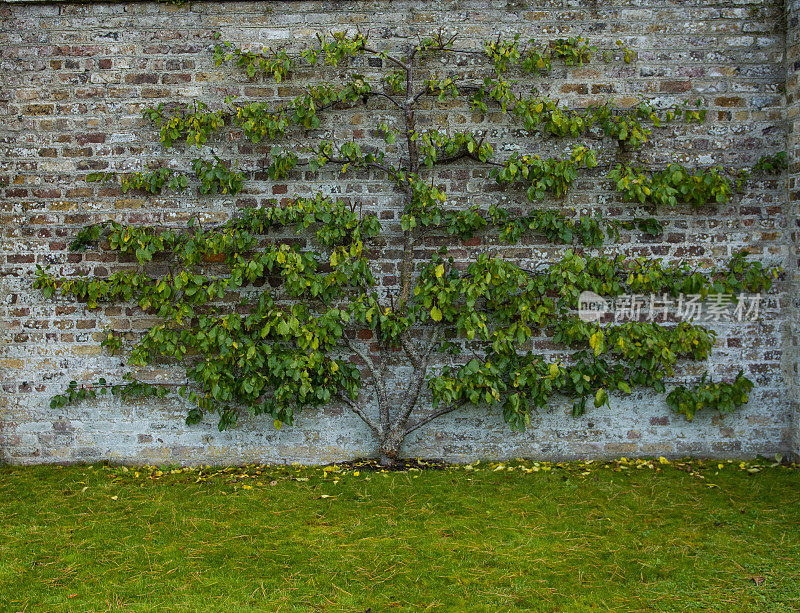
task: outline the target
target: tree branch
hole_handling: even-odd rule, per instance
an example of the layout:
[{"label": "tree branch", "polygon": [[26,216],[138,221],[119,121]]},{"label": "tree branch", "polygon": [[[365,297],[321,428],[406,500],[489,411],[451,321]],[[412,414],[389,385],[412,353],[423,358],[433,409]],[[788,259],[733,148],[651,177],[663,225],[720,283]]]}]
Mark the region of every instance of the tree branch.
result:
[{"label": "tree branch", "polygon": [[430,356],[437,343],[440,336],[440,329],[437,328],[433,333],[425,350],[420,358],[412,357],[413,353],[413,348],[408,340],[401,337],[401,343],[408,354],[411,361],[414,366],[415,370],[413,382],[409,388],[405,405],[395,421],[393,428],[398,435],[404,430],[406,422],[416,406],[425,378]]},{"label": "tree branch", "polygon": [[457,161],[466,157],[472,157],[466,149],[463,149],[459,154],[445,158],[440,158],[434,161],[434,165],[442,165],[450,163]]},{"label": "tree branch", "polygon": [[441,336],[441,328],[437,328],[434,332],[425,351],[423,357],[427,360],[435,348]]},{"label": "tree branch", "polygon": [[377,371],[374,362],[364,350],[360,348],[352,341],[348,337],[343,337],[346,343],[350,350],[357,354],[366,364],[370,370],[370,372],[374,377]]},{"label": "tree branch", "polygon": [[401,344],[411,363],[413,368],[417,370],[420,366],[420,363],[415,351],[410,341],[405,334],[401,334],[399,338]]},{"label": "tree branch", "polygon": [[381,430],[388,429],[388,415],[383,415],[388,409],[388,398],[384,378],[386,368],[385,363],[381,362],[380,367],[378,367],[369,355],[355,343],[349,339],[345,337],[345,341],[349,348],[360,357],[367,364],[373,379],[373,383],[377,396],[381,418]]},{"label": "tree branch", "polygon": [[377,424],[358,406],[357,402],[352,400],[345,392],[339,392],[339,396],[357,416],[361,418],[366,424],[376,435],[380,440],[383,435],[382,428]]},{"label": "tree branch", "polygon": [[454,411],[462,407],[465,403],[462,401],[434,412],[426,417],[419,420],[407,428],[405,429],[404,436],[406,436],[415,430],[421,427],[431,421],[441,416]]},{"label": "tree branch", "polygon": [[413,98],[413,103],[416,103],[420,97],[424,95],[430,91],[430,88],[427,84],[426,87],[421,90],[414,95]]},{"label": "tree branch", "polygon": [[473,50],[463,49],[447,48],[442,50],[444,51],[452,53],[474,54],[486,56],[486,52],[483,50]]},{"label": "tree branch", "polygon": [[368,47],[364,47],[363,50],[364,52],[371,53],[376,56],[387,59],[407,72],[411,68],[407,64],[396,58],[385,53],[378,52],[377,50]]},{"label": "tree branch", "polygon": [[438,159],[433,162],[434,166],[443,165],[457,161],[464,158],[468,158],[478,163],[502,167],[505,167],[504,163],[495,162],[490,160],[481,160],[472,153],[470,153],[465,149],[461,152],[451,157]]},{"label": "tree branch", "polygon": [[384,97],[391,101],[397,107],[402,110],[404,106],[393,97],[383,92],[373,91],[368,94],[373,95]]},{"label": "tree branch", "polygon": [[[471,83],[461,83],[463,84],[453,83],[460,97],[460,96],[469,92],[479,91],[483,88],[480,85]],[[427,86],[416,93],[413,98],[414,102],[417,102],[419,98],[426,94],[437,95],[429,86]]]},{"label": "tree branch", "polygon": [[[413,71],[411,65],[415,53],[413,49],[409,55],[409,64],[406,71],[406,90],[408,97],[404,105],[405,130],[408,152],[409,170],[411,174],[416,174],[419,169],[417,142],[412,136],[415,130],[414,105],[414,100],[412,96],[413,84]],[[413,267],[414,238],[410,230],[405,230],[403,234],[403,256],[401,266],[401,285],[400,300],[402,304],[406,303],[409,297]],[[410,189],[406,191],[406,204],[408,209],[412,203],[412,193]]]}]

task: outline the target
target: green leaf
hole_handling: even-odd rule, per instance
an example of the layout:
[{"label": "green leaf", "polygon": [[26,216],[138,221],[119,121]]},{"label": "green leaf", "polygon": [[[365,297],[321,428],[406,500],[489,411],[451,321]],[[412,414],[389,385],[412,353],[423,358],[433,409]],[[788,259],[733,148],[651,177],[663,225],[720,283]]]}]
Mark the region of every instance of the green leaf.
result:
[{"label": "green leaf", "polygon": [[595,395],[594,406],[599,407],[606,403],[608,399],[607,393],[605,389],[601,388],[602,389],[598,389]]}]

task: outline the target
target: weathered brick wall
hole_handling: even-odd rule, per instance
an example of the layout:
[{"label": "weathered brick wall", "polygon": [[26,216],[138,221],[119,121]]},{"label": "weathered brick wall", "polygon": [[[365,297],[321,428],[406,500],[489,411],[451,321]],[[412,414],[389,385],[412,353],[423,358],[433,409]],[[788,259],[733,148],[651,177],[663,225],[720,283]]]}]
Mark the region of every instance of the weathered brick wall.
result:
[{"label": "weathered brick wall", "polygon": [[[83,181],[89,170],[135,170],[154,159],[181,160],[187,156],[163,152],[140,110],[161,101],[201,99],[214,106],[228,93],[251,98],[291,97],[300,91],[295,81],[280,87],[213,66],[210,51],[213,31],[238,44],[297,43],[319,31],[357,27],[394,49],[442,25],[460,30],[465,47],[475,48],[499,32],[541,40],[580,35],[608,49],[620,38],[639,52],[634,64],[600,63],[567,69],[559,67],[537,83],[541,91],[574,107],[609,98],[624,106],[641,97],[676,101],[701,97],[710,109],[707,124],[660,129],[645,156],[654,166],[674,160],[691,165],[749,166],[763,154],[785,149],[785,10],[781,2],[646,0],[634,2],[560,0],[409,2],[193,2],[181,8],[157,3],[0,3],[0,370],[0,459],[18,463],[112,460],[147,462],[327,461],[373,454],[377,446],[361,422],[336,406],[302,415],[296,426],[275,431],[268,419],[243,419],[235,430],[219,433],[211,422],[187,428],[182,401],[96,401],[51,411],[48,399],[70,380],[88,381],[122,372],[123,362],[99,351],[104,327],[141,332],[149,322],[127,306],[108,306],[92,312],[65,299],[47,301],[31,287],[35,265],[52,263],[55,271],[67,275],[108,272],[118,265],[102,253],[68,254],[66,244],[82,225],[111,218],[126,222],[180,225],[201,211],[208,220],[228,218],[238,207],[317,187],[346,196],[379,213],[387,225],[395,224],[398,199],[384,180],[369,174],[345,178],[323,173],[311,185],[301,172],[275,185],[259,168],[264,149],[213,145],[250,172],[251,186],[236,199],[169,196],[152,199]],[[511,433],[495,410],[468,409],[431,424],[405,443],[406,455],[463,459],[491,456],[592,457],[611,455],[677,455],[748,456],[798,450],[790,406],[797,407],[796,311],[792,309],[796,276],[790,269],[790,279],[773,290],[758,322],[717,322],[718,342],[710,363],[680,370],[675,380],[693,379],[706,365],[715,377],[732,377],[741,367],[757,384],[749,404],[735,415],[699,414],[692,424],[669,412],[662,397],[640,391],[574,421],[567,401],[555,401],[549,411],[535,416],[527,433]],[[612,251],[719,264],[743,246],[768,263],[796,262],[796,233],[787,232],[787,215],[796,218],[797,196],[787,210],[785,179],[760,178],[727,205],[694,212],[685,207],[665,212],[666,231],[656,239],[628,233]],[[486,174],[455,165],[440,175],[453,201],[478,204],[509,197],[491,186]],[[432,126],[459,126],[486,121],[501,154],[523,144],[517,136],[458,107],[432,106],[420,116]],[[621,200],[601,181],[603,170],[584,174],[564,205],[618,214]],[[369,141],[369,114],[388,110],[371,102],[371,107],[338,113],[330,124],[343,136]],[[564,250],[540,241],[505,249],[486,237],[480,247],[532,265]],[[174,380],[180,372],[167,366],[141,373],[147,379]],[[791,113],[796,107],[793,62],[789,64]],[[396,274],[396,263],[383,262],[384,280]],[[611,162],[616,152],[600,147],[601,161]],[[546,146],[527,142],[524,150],[535,152]],[[459,246],[458,258],[469,259],[468,246]],[[536,350],[548,351],[548,339],[540,339]],[[797,16],[796,3],[788,9],[790,23]],[[373,67],[363,62],[359,68],[369,76]]]},{"label": "weathered brick wall", "polygon": [[800,348],[799,344],[800,334],[800,278],[800,225],[800,184],[798,180],[800,173],[800,3],[796,0],[787,0],[786,5],[787,22],[786,39],[786,60],[787,74],[786,91],[787,149],[790,164],[788,181],[787,216],[787,242],[789,249],[786,269],[789,286],[790,299],[787,303],[785,342],[785,375],[793,418],[793,450],[796,455],[800,455]]}]

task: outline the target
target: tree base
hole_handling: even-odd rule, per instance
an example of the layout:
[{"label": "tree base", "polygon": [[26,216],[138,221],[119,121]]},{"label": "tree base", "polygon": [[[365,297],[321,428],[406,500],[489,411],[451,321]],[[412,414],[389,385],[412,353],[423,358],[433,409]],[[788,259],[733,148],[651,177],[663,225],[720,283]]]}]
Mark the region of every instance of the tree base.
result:
[{"label": "tree base", "polygon": [[393,468],[399,463],[396,455],[391,456],[381,452],[378,460],[381,466],[387,468]]}]

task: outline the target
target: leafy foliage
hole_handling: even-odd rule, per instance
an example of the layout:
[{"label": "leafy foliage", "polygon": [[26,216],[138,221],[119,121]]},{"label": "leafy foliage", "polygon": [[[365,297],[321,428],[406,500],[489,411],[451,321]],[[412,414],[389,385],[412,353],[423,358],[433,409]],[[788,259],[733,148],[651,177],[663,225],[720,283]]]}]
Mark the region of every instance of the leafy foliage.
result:
[{"label": "leafy foliage", "polygon": [[755,385],[744,376],[741,370],[733,382],[713,382],[708,379],[708,373],[704,373],[698,385],[688,388],[682,385],[677,387],[667,395],[667,404],[677,413],[685,415],[688,420],[692,420],[697,412],[705,408],[710,408],[729,413],[748,401],[748,395]]},{"label": "leafy foliage", "polygon": [[255,77],[257,70],[272,77],[276,83],[281,83],[294,67],[294,61],[283,49],[277,50],[266,48],[261,52],[246,51],[232,46],[229,42],[224,41],[214,47],[214,53],[213,58],[217,67],[223,63],[234,60],[237,66],[244,69],[249,77]]},{"label": "leafy foliage", "polygon": [[163,103],[154,108],[145,109],[142,114],[160,128],[160,139],[166,148],[172,147],[175,142],[184,138],[187,144],[199,147],[206,143],[210,135],[224,126],[224,115],[221,110],[209,111],[208,106],[199,101],[194,101],[192,105],[187,105],[181,112],[176,114],[166,115]]},{"label": "leafy foliage", "polygon": [[658,205],[667,205],[688,204],[696,208],[711,202],[724,205],[731,198],[733,181],[725,175],[724,170],[718,166],[694,172],[679,164],[670,164],[663,171],[649,172],[637,167],[631,167],[620,164],[609,173],[608,177],[628,201],[647,202]]},{"label": "leafy foliage", "polygon": [[80,401],[109,393],[114,396],[118,396],[124,399],[134,397],[153,397],[164,398],[168,390],[162,386],[146,384],[135,380],[127,373],[122,377],[126,383],[109,385],[104,378],[100,378],[96,385],[79,387],[76,381],[71,381],[63,394],[56,395],[51,399],[50,408],[55,409],[63,407],[71,403]]}]

